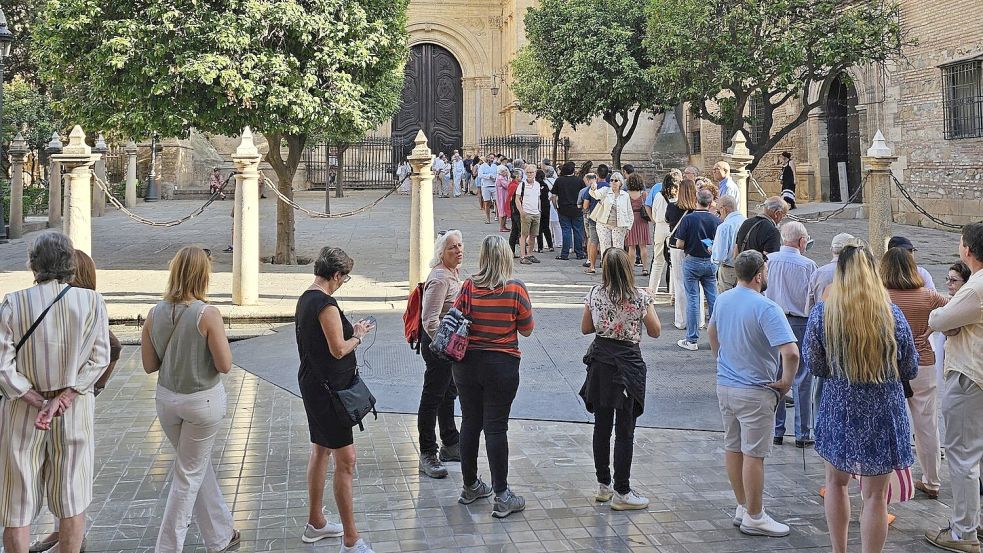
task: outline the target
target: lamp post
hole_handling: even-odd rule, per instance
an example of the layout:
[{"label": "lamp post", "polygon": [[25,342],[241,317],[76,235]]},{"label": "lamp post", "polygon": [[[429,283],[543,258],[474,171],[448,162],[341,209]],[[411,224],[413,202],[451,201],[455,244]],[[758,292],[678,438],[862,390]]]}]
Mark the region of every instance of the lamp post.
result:
[{"label": "lamp post", "polygon": [[[2,121],[3,99],[3,65],[4,61],[10,54],[12,46],[13,35],[8,28],[6,18],[0,7],[0,135],[2,135],[3,124]],[[3,219],[4,207],[0,199],[0,243],[7,243],[7,235],[6,226]],[[0,159],[4,159],[2,139],[0,140]]]},{"label": "lamp post", "polygon": [[156,179],[156,170],[157,144],[159,136],[155,131],[151,138],[151,146],[150,169],[146,191],[144,199],[145,202],[152,202],[160,199]]}]

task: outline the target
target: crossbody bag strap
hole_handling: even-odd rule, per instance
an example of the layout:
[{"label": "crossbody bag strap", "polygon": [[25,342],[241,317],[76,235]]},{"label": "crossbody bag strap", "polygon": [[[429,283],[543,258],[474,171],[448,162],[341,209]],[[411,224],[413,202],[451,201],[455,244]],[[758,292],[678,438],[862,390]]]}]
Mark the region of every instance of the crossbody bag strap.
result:
[{"label": "crossbody bag strap", "polygon": [[71,287],[71,285],[67,285],[41,313],[22,337],[15,347],[15,358],[19,351],[43,320],[53,306],[61,300],[67,293]]},{"label": "crossbody bag strap", "polygon": [[747,250],[746,245],[749,238],[751,234],[758,225],[765,221],[763,219],[759,219],[749,230],[745,236],[742,242],[740,250],[742,252]]}]

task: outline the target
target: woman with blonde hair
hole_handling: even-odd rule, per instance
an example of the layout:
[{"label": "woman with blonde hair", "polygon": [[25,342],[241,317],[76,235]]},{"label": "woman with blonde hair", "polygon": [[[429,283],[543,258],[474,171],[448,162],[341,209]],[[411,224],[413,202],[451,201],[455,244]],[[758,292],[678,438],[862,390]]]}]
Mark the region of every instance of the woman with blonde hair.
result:
[{"label": "woman with blonde hair", "polygon": [[[698,206],[697,199],[697,189],[694,181],[686,179],[680,182],[677,191],[676,202],[667,205],[665,219],[670,229],[668,241],[670,248],[670,288],[673,295],[675,308],[674,313],[674,326],[682,331],[686,329],[686,317],[687,296],[685,290],[683,274],[683,263],[685,255],[683,250],[675,247],[675,238],[673,234],[683,217],[696,210]],[[702,312],[699,320],[703,320]]]},{"label": "woman with blonde hair", "polygon": [[[602,284],[592,288],[586,296],[581,325],[582,334],[597,333],[585,360],[588,364],[587,376],[580,393],[588,411],[594,413],[593,453],[598,486],[595,498],[598,502],[610,502],[613,510],[630,510],[645,509],[650,502],[630,488],[630,474],[633,451],[633,439],[636,420],[643,413],[647,368],[639,348],[642,325],[650,337],[659,338],[661,326],[653,306],[655,301],[648,292],[635,286],[632,262],[623,249],[609,248],[602,257]],[[614,457],[614,478],[612,482],[610,447],[612,430],[615,434]]]},{"label": "woman with blonde hair", "polygon": [[590,218],[596,222],[599,245],[599,252],[605,252],[609,247],[624,248],[626,237],[634,222],[632,210],[632,200],[629,194],[625,189],[625,177],[619,172],[614,172],[610,179],[610,186],[598,188],[597,181],[592,181],[589,194],[599,202],[590,214]]},{"label": "woman with blonde hair", "polygon": [[196,518],[206,547],[214,551],[227,551],[239,545],[241,535],[233,526],[232,516],[216,478],[211,459],[215,441],[226,415],[227,397],[221,377],[232,369],[232,356],[220,311],[208,304],[206,295],[209,283],[211,264],[207,253],[199,247],[183,247],[170,262],[168,283],[163,299],[150,310],[142,332],[141,351],[144,370],[149,374],[158,372],[156,407],[161,428],[177,452],[172,480],[155,549],[159,552],[181,552],[193,513]]},{"label": "woman with blonde hair", "polygon": [[[463,284],[459,304],[471,321],[468,346],[463,360],[452,364],[453,377],[458,389],[462,414],[460,442],[463,487],[459,502],[466,505],[495,494],[492,517],[502,518],[525,509],[525,500],[511,491],[508,485],[508,422],[512,404],[518,390],[521,353],[518,347],[518,334],[529,337],[534,327],[531,304],[524,282],[512,278],[513,260],[508,242],[499,235],[490,235],[483,240],[479,252],[479,271]],[[479,435],[484,432],[492,486],[482,482],[477,473]]]},{"label": "woman with blonde hair", "polygon": [[890,481],[896,470],[905,470],[912,465],[911,435],[902,383],[915,377],[918,369],[918,356],[911,330],[901,310],[891,303],[887,290],[883,286],[872,256],[865,247],[848,246],[840,252],[827,300],[816,305],[811,312],[804,338],[804,358],[813,375],[825,379],[816,418],[816,451],[826,462],[825,511],[834,553],[846,553],[850,515],[848,485],[852,475],[860,475],[863,481],[862,490],[861,541],[863,553],[881,552],[886,539],[888,522],[887,506]]}]

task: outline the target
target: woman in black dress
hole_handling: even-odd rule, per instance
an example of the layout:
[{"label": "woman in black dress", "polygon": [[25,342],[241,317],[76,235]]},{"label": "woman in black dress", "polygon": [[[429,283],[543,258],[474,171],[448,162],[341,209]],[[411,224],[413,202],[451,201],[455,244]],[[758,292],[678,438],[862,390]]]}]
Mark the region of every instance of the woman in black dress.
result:
[{"label": "woman in black dress", "polygon": [[[344,537],[340,553],[373,553],[360,537],[355,525],[352,486],[356,453],[353,441],[352,425],[340,417],[329,389],[338,390],[349,388],[356,374],[355,350],[360,346],[365,335],[374,328],[374,324],[364,320],[351,324],[342,311],[333,295],[348,280],[354,261],[340,248],[324,247],[314,265],[315,280],[298,301],[296,312],[296,336],[300,358],[299,385],[308,419],[312,448],[307,471],[309,506],[309,519],[301,540],[312,543],[327,537]],[[323,512],[323,494],[329,458],[332,454],[335,459],[334,488],[341,524],[327,522]]]},{"label": "woman in black dress", "polygon": [[790,210],[796,208],[795,201],[796,196],[795,191],[796,191],[795,172],[792,162],[792,154],[786,150],[780,156],[782,164],[781,180],[782,192],[782,198],[790,205]]}]

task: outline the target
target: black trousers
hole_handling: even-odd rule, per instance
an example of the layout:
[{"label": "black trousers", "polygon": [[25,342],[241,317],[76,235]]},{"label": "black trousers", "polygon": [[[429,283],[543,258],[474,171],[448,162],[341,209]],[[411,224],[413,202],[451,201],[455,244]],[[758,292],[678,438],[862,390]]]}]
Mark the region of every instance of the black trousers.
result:
[{"label": "black trousers", "polygon": [[454,416],[454,403],[457,396],[457,390],[452,377],[451,362],[440,359],[431,352],[429,347],[432,340],[426,332],[421,331],[421,352],[426,365],[424,381],[418,412],[418,429],[421,454],[438,453],[438,445],[434,428],[439,425],[441,441],[444,446],[452,446],[461,441]]},{"label": "black trousers", "polygon": [[597,481],[602,484],[611,485],[612,480],[610,466],[610,442],[613,429],[615,435],[614,456],[614,490],[620,494],[627,494],[630,490],[630,473],[633,454],[633,441],[636,419],[634,415],[632,402],[625,402],[625,407],[618,409],[598,407],[594,407],[595,423],[593,437],[593,450]]},{"label": "black trousers", "polygon": [[507,487],[509,449],[507,435],[510,412],[519,384],[519,358],[501,352],[469,350],[462,361],[452,364],[454,377],[460,396],[462,418],[460,442],[463,483],[470,487],[477,479],[477,461],[480,433],[484,432],[493,490],[497,493],[505,491]]},{"label": "black trousers", "polygon": [[[521,227],[520,223],[521,219],[520,215],[514,205],[512,203],[511,214],[511,225],[509,243],[515,256],[517,254],[516,247],[519,243],[521,237],[520,234]],[[521,253],[521,247],[518,251]]]}]

